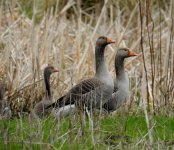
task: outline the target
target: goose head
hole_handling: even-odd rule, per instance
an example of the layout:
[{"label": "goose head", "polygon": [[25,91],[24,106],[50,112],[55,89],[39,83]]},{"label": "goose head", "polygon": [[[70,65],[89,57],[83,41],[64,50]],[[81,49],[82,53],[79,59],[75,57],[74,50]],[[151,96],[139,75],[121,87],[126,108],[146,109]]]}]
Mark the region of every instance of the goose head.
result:
[{"label": "goose head", "polygon": [[96,45],[105,46],[112,43],[115,43],[115,41],[113,41],[113,40],[109,38],[104,36],[100,36],[97,40]]},{"label": "goose head", "polygon": [[117,55],[118,56],[122,58],[122,59],[130,57],[137,56],[138,54],[136,52],[132,51],[128,48],[120,48],[119,50],[118,48]]},{"label": "goose head", "polygon": [[49,66],[47,67],[46,67],[44,71],[44,75],[49,76],[53,73],[58,72],[60,71],[58,69],[53,67],[54,66]]}]

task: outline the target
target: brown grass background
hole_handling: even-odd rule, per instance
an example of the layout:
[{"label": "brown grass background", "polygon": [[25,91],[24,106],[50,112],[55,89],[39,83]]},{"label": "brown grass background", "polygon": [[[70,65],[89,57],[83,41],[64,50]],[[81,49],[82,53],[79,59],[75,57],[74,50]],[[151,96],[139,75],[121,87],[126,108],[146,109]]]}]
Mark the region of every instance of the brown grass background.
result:
[{"label": "brown grass background", "polygon": [[24,112],[28,112],[36,102],[41,100],[44,95],[43,72],[44,67],[50,64],[58,68],[60,72],[52,76],[52,91],[55,99],[66,93],[72,85],[76,84],[80,80],[94,75],[94,51],[96,39],[101,35],[107,36],[117,41],[115,45],[108,46],[106,52],[106,57],[111,74],[115,79],[114,64],[114,58],[118,47],[128,47],[140,54],[138,57],[126,60],[126,71],[128,72],[130,80],[130,96],[129,109],[141,107],[143,102],[149,106],[149,110],[156,112],[166,112],[166,110],[172,110],[174,97],[174,30],[173,26],[174,20],[174,3],[172,0],[166,1],[161,0],[129,1],[125,1],[119,0],[115,1],[107,0],[103,1],[77,0],[62,1],[58,0],[44,0],[46,1],[36,0],[29,1],[23,0],[1,0],[0,15],[0,80],[6,82],[8,86],[7,98],[10,103],[14,115]]}]

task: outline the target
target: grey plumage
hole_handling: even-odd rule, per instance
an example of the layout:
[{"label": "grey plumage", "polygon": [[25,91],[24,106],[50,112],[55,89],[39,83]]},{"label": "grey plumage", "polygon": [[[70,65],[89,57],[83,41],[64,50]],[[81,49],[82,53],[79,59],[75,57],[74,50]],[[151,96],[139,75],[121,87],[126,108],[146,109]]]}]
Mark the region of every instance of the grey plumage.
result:
[{"label": "grey plumage", "polygon": [[116,79],[114,81],[114,94],[113,92],[112,97],[104,106],[104,108],[110,112],[115,111],[117,109],[127,101],[129,96],[129,79],[127,74],[124,69],[124,59],[130,57],[138,55],[134,52],[132,52],[127,48],[121,48],[119,49],[118,50],[115,59],[115,65]]},{"label": "grey plumage", "polygon": [[40,118],[41,119],[47,116],[48,116],[49,112],[50,114],[52,110],[52,107],[51,107],[48,109],[46,109],[48,105],[49,106],[52,102],[50,99],[46,99],[44,98],[43,100],[39,102],[35,105],[33,110],[32,111],[30,115],[30,117],[35,118]]},{"label": "grey plumage", "polygon": [[75,104],[71,104],[73,105],[67,105],[58,109],[56,109],[56,108],[52,110],[52,115],[57,119],[59,119],[67,116],[75,113],[76,111],[76,109]]},{"label": "grey plumage", "polygon": [[38,102],[34,107],[34,108],[31,112],[30,117],[33,118],[43,118],[49,114],[50,112],[51,114],[52,107],[48,108],[50,109],[46,109],[51,103],[52,105],[52,96],[50,88],[50,77],[52,73],[57,72],[59,71],[52,66],[49,66],[45,68],[44,71],[44,79],[46,91],[46,94],[42,101]]},{"label": "grey plumage", "polygon": [[104,56],[105,48],[108,44],[113,43],[115,42],[106,37],[99,37],[96,43],[95,51],[95,55],[96,73],[94,77],[82,81],[76,85],[64,96],[59,99],[54,103],[53,102],[53,107],[61,107],[69,104],[73,104],[75,103],[77,107],[83,109],[84,106],[89,108],[100,108],[101,105],[107,102],[107,101],[111,96],[113,92],[114,86],[112,78],[109,72],[107,64],[106,64]]}]

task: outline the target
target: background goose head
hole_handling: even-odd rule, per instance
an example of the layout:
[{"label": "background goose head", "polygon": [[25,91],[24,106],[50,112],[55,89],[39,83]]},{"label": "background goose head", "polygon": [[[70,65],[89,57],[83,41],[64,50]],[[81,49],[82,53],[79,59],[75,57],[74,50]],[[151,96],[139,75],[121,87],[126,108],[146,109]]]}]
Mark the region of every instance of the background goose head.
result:
[{"label": "background goose head", "polygon": [[139,55],[138,54],[132,51],[131,52],[129,48],[121,48],[119,49],[118,50],[116,55],[123,59],[126,58],[131,57]]},{"label": "background goose head", "polygon": [[55,68],[52,66],[47,66],[44,71],[44,76],[49,76],[53,73],[55,72],[59,72],[57,68]]},{"label": "background goose head", "polygon": [[111,39],[104,36],[101,36],[97,39],[96,44],[96,45],[105,46],[112,43],[115,43],[115,41],[111,40]]}]

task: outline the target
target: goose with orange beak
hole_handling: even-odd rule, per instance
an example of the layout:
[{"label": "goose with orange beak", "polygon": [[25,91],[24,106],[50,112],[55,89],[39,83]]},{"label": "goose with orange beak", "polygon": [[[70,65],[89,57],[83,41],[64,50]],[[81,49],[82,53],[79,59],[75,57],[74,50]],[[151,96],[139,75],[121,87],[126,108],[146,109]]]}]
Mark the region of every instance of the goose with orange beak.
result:
[{"label": "goose with orange beak", "polygon": [[114,80],[114,93],[112,94],[112,98],[106,103],[105,103],[103,107],[109,112],[113,112],[126,102],[127,102],[129,95],[129,79],[127,73],[125,71],[124,66],[124,62],[125,58],[133,57],[138,55],[138,54],[132,51],[131,51],[127,48],[119,48],[116,55],[115,60],[115,66],[116,76],[116,80]]}]

